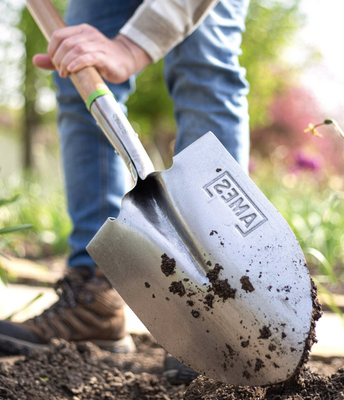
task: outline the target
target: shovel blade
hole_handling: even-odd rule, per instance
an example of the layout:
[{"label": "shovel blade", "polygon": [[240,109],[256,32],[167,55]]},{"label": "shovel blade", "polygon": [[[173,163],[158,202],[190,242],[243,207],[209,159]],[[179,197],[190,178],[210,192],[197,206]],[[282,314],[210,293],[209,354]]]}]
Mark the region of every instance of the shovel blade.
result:
[{"label": "shovel blade", "polygon": [[286,222],[210,131],[175,157],[172,168],[166,171],[153,173],[124,197],[119,218],[109,218],[88,246],[87,250],[115,288],[160,344],[176,358],[203,375],[235,385],[267,385],[283,381],[293,375],[303,357],[311,326],[312,308],[311,283],[304,255],[293,233]]}]

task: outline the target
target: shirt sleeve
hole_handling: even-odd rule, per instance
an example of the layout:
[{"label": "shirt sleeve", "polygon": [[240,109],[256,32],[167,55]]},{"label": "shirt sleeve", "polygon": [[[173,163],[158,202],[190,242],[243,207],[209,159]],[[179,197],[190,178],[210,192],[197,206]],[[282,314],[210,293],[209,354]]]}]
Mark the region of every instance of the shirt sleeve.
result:
[{"label": "shirt sleeve", "polygon": [[119,32],[128,38],[139,46],[156,62],[162,58],[174,47],[185,39],[189,35],[193,32],[219,0],[144,0],[134,14],[122,28]]}]

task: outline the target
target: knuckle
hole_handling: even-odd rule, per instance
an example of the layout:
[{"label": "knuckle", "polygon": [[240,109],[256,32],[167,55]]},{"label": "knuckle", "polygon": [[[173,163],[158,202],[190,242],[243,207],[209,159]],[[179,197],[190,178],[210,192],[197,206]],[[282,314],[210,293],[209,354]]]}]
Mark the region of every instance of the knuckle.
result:
[{"label": "knuckle", "polygon": [[84,44],[82,43],[80,43],[76,45],[74,49],[78,54],[82,54],[86,52],[86,48]]},{"label": "knuckle", "polygon": [[60,40],[63,34],[62,30],[60,29],[57,30],[53,32],[51,40]]},{"label": "knuckle", "polygon": [[64,40],[63,43],[64,48],[67,48],[65,49],[70,50],[73,46],[73,38],[68,38]]},{"label": "knuckle", "polygon": [[82,23],[81,26],[82,30],[85,31],[91,31],[95,29],[95,28],[87,23]]}]

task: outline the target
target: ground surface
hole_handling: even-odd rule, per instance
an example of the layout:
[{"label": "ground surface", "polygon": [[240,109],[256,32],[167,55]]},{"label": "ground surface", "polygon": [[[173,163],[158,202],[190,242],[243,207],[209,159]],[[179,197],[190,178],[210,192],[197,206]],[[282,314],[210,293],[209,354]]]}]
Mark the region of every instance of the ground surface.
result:
[{"label": "ground surface", "polygon": [[137,347],[137,353],[125,355],[113,354],[101,350],[89,343],[76,345],[62,341],[53,341],[48,349],[43,352],[25,356],[10,357],[4,353],[0,354],[0,399],[19,400],[89,400],[99,399],[114,400],[170,400],[174,399],[197,400],[303,400],[344,400],[344,368],[344,359],[327,359],[327,363],[313,360],[307,364],[312,369],[303,372],[298,382],[291,385],[264,388],[258,387],[252,388],[234,387],[202,377],[197,378],[188,388],[183,385],[171,386],[162,375],[165,352],[147,335],[134,336]]},{"label": "ground surface", "polygon": [[[253,388],[233,387],[201,376],[188,387],[170,385],[163,376],[163,363],[165,351],[157,345],[149,335],[135,335],[134,339],[137,345],[137,352],[133,354],[121,355],[99,350],[96,346],[89,343],[76,345],[62,341],[53,341],[46,351],[26,356],[10,356],[0,352],[0,400],[103,400],[175,400],[179,399],[194,400],[344,400],[344,358],[312,359],[307,365],[307,370],[302,371],[298,381],[291,384],[266,388],[258,387]],[[327,288],[333,293],[344,294],[344,284]],[[31,277],[24,279],[23,283],[40,283]],[[60,263],[56,269],[61,274]],[[33,275],[42,276],[34,271]],[[27,273],[28,267],[22,268]],[[50,264],[44,263],[50,268]]]}]

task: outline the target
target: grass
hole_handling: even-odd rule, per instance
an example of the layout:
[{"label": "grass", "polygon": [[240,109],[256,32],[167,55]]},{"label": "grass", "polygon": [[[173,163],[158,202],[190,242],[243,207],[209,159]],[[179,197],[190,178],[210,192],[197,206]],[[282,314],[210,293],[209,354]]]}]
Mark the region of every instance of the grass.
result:
[{"label": "grass", "polygon": [[10,242],[7,243],[8,249],[21,257],[38,258],[59,254],[64,254],[68,252],[67,238],[71,228],[71,224],[66,209],[66,204],[64,192],[61,184],[55,182],[50,184],[49,180],[41,181],[35,176],[21,176],[13,177],[5,182],[1,182],[0,191],[0,198],[8,198],[14,194],[16,201],[4,204],[0,209],[0,227],[3,229],[11,229],[11,227],[24,224],[31,224],[33,228],[26,232],[18,232],[10,237]]}]

